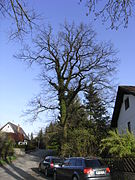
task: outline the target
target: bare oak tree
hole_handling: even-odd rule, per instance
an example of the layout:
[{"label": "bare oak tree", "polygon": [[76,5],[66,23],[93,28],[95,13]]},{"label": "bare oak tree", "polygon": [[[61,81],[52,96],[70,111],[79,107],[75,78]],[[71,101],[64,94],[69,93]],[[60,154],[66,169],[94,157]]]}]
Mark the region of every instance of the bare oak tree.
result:
[{"label": "bare oak tree", "polygon": [[100,0],[102,1],[94,0],[80,0],[80,2],[85,2],[86,7],[88,8],[88,12],[87,15],[93,13],[94,13],[95,17],[97,18],[101,17],[103,23],[105,22],[109,22],[110,24],[110,28],[113,29],[119,29],[117,28],[121,25],[125,25],[123,26],[126,27],[128,26],[129,18],[132,18],[130,17],[134,16],[135,5],[135,1],[133,0]]},{"label": "bare oak tree", "polygon": [[91,82],[99,88],[103,90],[104,88],[104,92],[111,88],[111,78],[114,74],[116,67],[117,59],[115,56],[116,54],[111,43],[99,43],[96,39],[96,34],[93,30],[91,26],[80,24],[79,26],[75,26],[74,23],[71,25],[65,23],[61,30],[58,34],[54,36],[53,32],[51,27],[40,32],[36,39],[33,41],[34,49],[32,49],[29,47],[25,48],[24,51],[17,55],[17,59],[18,58],[31,64],[36,63],[41,66],[41,79],[45,88],[47,88],[49,93],[54,93],[48,98],[46,91],[42,92],[43,96],[47,99],[43,100],[41,96],[37,97],[31,102],[32,108],[27,111],[27,113],[32,113],[34,116],[34,120],[39,114],[45,110],[58,108],[59,114],[59,120],[61,125],[63,129],[63,135],[66,139],[66,130],[67,126],[68,112],[70,105],[73,101],[77,94],[84,92]]}]

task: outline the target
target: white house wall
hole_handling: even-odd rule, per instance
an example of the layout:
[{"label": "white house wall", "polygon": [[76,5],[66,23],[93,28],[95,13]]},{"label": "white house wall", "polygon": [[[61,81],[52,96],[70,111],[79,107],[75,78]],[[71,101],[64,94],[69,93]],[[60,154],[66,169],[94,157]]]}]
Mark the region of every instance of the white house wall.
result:
[{"label": "white house wall", "polygon": [[5,132],[9,132],[14,133],[14,132],[11,126],[9,125],[11,124],[8,124],[0,131]]},{"label": "white house wall", "polygon": [[[123,101],[120,112],[118,120],[118,130],[119,132],[123,131],[126,132],[126,131],[128,128],[128,123],[129,121],[131,126],[131,130],[135,135],[135,96],[131,95],[124,95],[123,97]],[[128,96],[129,100],[129,107],[126,111],[125,108],[125,100]]]}]

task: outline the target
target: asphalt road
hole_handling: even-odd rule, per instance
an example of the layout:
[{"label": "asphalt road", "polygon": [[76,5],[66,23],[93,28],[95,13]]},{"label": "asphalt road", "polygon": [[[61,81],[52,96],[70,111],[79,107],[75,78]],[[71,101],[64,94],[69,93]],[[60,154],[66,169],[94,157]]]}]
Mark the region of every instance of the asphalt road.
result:
[{"label": "asphalt road", "polygon": [[52,178],[51,177],[47,178],[45,178],[44,174],[39,172],[38,169],[38,165],[41,159],[45,156],[45,152],[42,150],[38,150],[38,151],[28,154],[25,155],[16,159],[12,164],[7,165],[0,167],[0,180],[52,180]]},{"label": "asphalt road", "polygon": [[[0,180],[52,180],[52,177],[50,177],[46,178],[44,174],[39,172],[38,169],[38,167],[39,163],[48,152],[47,152],[43,150],[38,150],[38,151],[30,153],[18,158],[11,164],[0,167]],[[134,173],[130,173],[114,172],[112,176],[112,180],[135,180],[135,175]]]}]

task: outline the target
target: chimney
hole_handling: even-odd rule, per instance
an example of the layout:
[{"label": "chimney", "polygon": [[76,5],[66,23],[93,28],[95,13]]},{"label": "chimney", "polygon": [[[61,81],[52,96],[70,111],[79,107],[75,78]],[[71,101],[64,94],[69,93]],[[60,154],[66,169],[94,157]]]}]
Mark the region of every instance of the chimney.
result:
[{"label": "chimney", "polygon": [[18,124],[17,131],[19,134],[20,130],[20,125]]}]

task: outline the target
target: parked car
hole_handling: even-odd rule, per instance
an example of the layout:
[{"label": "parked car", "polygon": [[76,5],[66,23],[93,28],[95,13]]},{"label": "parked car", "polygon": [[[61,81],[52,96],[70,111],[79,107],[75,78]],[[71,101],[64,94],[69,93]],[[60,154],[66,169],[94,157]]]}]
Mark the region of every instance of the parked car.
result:
[{"label": "parked car", "polygon": [[53,178],[55,180],[111,180],[110,171],[109,167],[106,166],[102,164],[100,160],[96,158],[88,158],[72,157],[74,158],[70,158],[64,161],[64,164],[54,169],[54,173]]},{"label": "parked car", "polygon": [[54,168],[58,167],[62,162],[63,164],[63,159],[59,158],[60,157],[51,156],[47,156],[46,158],[42,160],[39,164],[39,171],[44,172],[45,176],[47,177],[49,175],[53,175]]}]

